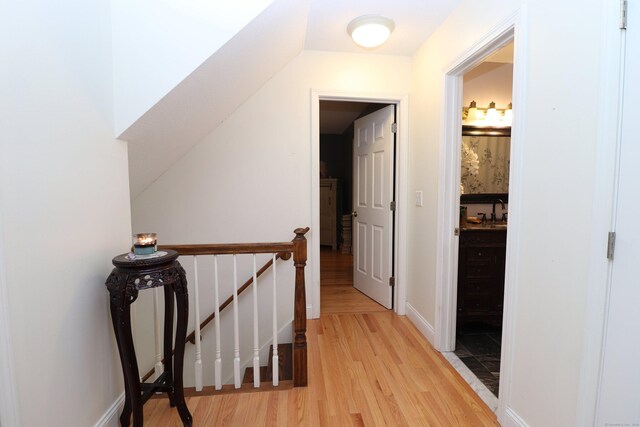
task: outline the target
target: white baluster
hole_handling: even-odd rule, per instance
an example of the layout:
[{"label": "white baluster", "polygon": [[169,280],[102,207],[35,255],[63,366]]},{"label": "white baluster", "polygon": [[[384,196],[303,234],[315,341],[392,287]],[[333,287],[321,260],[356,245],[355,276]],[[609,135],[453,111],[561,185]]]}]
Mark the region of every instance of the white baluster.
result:
[{"label": "white baluster", "polygon": [[276,254],[273,254],[272,259],[273,281],[273,332],[272,345],[273,349],[272,360],[272,380],[273,386],[278,386],[279,382],[279,367],[278,344],[278,334],[277,311],[277,278],[276,261],[277,259]]},{"label": "white baluster", "polygon": [[233,254],[233,266],[234,270],[233,275],[233,301],[234,323],[234,384],[236,389],[240,388],[241,384],[240,371],[240,361],[239,338],[238,302],[238,296],[237,289],[238,291],[237,274],[237,255]]},{"label": "white baluster", "polygon": [[260,388],[260,370],[259,347],[259,333],[258,326],[259,328],[258,311],[258,296],[257,285],[258,287],[257,277],[256,254],[253,254],[253,312],[254,322],[253,326],[254,332],[253,366],[254,378],[254,388]]},{"label": "white baluster", "polygon": [[160,309],[159,296],[160,288],[154,288],[153,298],[154,304],[154,321],[155,343],[155,353],[154,378],[158,379],[164,370],[162,359],[162,342],[160,313]]},{"label": "white baluster", "polygon": [[214,292],[215,306],[214,308],[215,312],[214,323],[216,339],[215,360],[214,364],[215,388],[217,390],[221,390],[222,386],[221,371],[221,353],[220,330],[220,319],[219,306],[220,306],[219,297],[218,264],[217,255],[214,255]]},{"label": "white baluster", "polygon": [[199,290],[198,273],[197,256],[193,256],[194,276],[195,320],[195,361],[194,365],[195,379],[195,385],[196,391],[201,391],[203,387],[202,371],[201,348],[200,314],[199,305]]}]

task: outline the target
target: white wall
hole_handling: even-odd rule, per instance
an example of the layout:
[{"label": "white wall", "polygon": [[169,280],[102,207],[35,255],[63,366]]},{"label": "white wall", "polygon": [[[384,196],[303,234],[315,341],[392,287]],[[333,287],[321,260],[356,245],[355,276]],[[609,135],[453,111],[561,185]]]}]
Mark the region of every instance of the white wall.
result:
[{"label": "white wall", "polygon": [[116,111],[115,123],[116,135],[120,134],[202,63],[235,35],[274,0],[242,0],[241,7],[235,2],[195,0],[113,0],[112,5],[113,18],[114,72],[114,83]]},{"label": "white wall", "polygon": [[0,17],[0,50],[3,61],[0,71],[0,80],[4,82],[0,102],[0,213],[2,221],[5,274],[19,407],[18,412],[23,426],[90,426],[95,424],[123,391],[122,380],[108,308],[108,297],[104,282],[111,269],[111,258],[127,249],[130,242],[130,214],[127,175],[127,153],[125,143],[114,140],[112,114],[112,83],[110,2],[106,0],[88,2],[69,0],[58,2],[31,0],[6,4]]},{"label": "white wall", "polygon": [[[518,137],[524,156],[522,179],[519,234],[522,245],[514,255],[519,259],[518,272],[512,283],[516,293],[514,355],[510,398],[506,405],[531,426],[568,426],[575,425],[583,341],[586,289],[589,267],[591,219],[598,126],[598,92],[602,29],[601,22],[601,1],[568,1],[560,3],[548,0],[528,2],[523,28],[528,34],[528,42],[524,49],[527,67],[524,85],[526,96],[513,112],[525,114],[523,131]],[[408,236],[416,236],[409,241],[410,267],[408,300],[428,322],[435,322],[435,274],[437,195],[439,183],[438,159],[443,148],[442,107],[444,99],[444,72],[483,36],[509,16],[520,2],[494,0],[480,3],[466,0],[415,55],[413,63],[410,191],[425,190],[425,208],[410,207]]]},{"label": "white wall", "polygon": [[[405,58],[304,51],[191,151],[133,201],[133,229],[158,231],[164,243],[281,240],[290,238],[291,228],[310,224],[310,89],[331,92],[362,92],[364,97],[382,93],[411,93],[409,195],[421,189],[425,196],[424,207],[409,206],[408,251],[408,301],[432,326],[435,322],[437,214],[444,91],[444,72],[478,40],[522,5],[519,1],[493,0],[481,3],[465,1],[410,60]],[[510,398],[506,405],[530,425],[562,426],[575,424],[579,384],[590,239],[593,196],[597,126],[601,23],[600,1],[561,3],[544,0],[528,4],[523,29],[527,32],[525,98],[515,111],[525,114],[523,131],[519,138],[525,160],[522,172],[520,235],[522,244],[515,256],[520,260],[512,285],[517,291],[513,366]],[[309,235],[311,245],[315,237],[313,229]],[[538,206],[552,206],[541,211]]]},{"label": "white wall", "polygon": [[497,109],[505,109],[508,104],[512,102],[513,70],[513,65],[508,63],[498,63],[486,62],[479,65],[475,68],[464,75],[463,92],[463,100],[462,105],[468,107],[471,101],[476,100],[478,108],[488,108],[490,102],[495,101]]},{"label": "white wall", "polygon": [[[294,227],[311,225],[311,90],[359,93],[366,97],[381,93],[408,93],[410,80],[410,58],[400,57],[304,51],[261,88],[230,117],[132,202],[133,231],[146,230],[158,231],[161,243],[197,243],[290,240]],[[318,236],[312,229],[308,234],[307,290],[311,287],[311,247]],[[314,303],[307,292],[307,304]]]}]

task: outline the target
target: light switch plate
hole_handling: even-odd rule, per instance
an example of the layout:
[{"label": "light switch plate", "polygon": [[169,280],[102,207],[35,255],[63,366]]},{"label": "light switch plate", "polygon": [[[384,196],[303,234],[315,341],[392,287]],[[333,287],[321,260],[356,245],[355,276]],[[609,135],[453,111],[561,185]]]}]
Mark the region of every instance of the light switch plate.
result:
[{"label": "light switch plate", "polygon": [[421,191],[416,191],[415,194],[415,205],[419,207],[422,207],[423,205],[423,192]]}]

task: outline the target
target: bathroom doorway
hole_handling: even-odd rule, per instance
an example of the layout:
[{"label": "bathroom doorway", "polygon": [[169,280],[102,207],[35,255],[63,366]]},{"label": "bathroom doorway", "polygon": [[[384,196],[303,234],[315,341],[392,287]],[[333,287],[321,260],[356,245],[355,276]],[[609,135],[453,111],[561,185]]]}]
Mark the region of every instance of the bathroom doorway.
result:
[{"label": "bathroom doorway", "polygon": [[[520,206],[522,159],[523,148],[519,138],[524,112],[520,100],[525,96],[524,73],[526,66],[522,40],[527,35],[520,24],[521,15],[517,14],[487,34],[468,50],[464,56],[454,62],[445,73],[444,111],[445,117],[445,126],[441,143],[441,189],[438,226],[441,232],[438,236],[435,341],[435,346],[472,387],[478,383],[483,387],[474,387],[477,393],[491,409],[497,412],[500,420],[505,418],[508,407],[512,367],[510,362],[513,354],[513,325],[515,302],[515,270],[518,266]],[[504,201],[508,221],[504,265],[504,292],[502,316],[502,334],[495,336],[500,341],[499,350],[500,355],[499,378],[496,390],[498,397],[478,379],[454,352],[456,348],[459,253],[459,245],[461,202],[461,174],[463,107],[470,108],[471,102],[463,106],[464,76],[497,52],[513,42],[513,79],[511,96],[513,119],[510,139],[508,200]],[[495,214],[499,221],[502,217],[502,205],[497,201]],[[483,114],[488,113],[490,105],[482,105],[482,101],[476,101],[476,108],[488,109]],[[466,216],[482,217],[473,206]],[[506,105],[500,105],[494,100],[497,109],[507,110]],[[493,209],[493,201],[484,203]],[[499,323],[496,316],[493,323]],[[485,299],[479,304],[487,304]]]},{"label": "bathroom doorway", "polygon": [[504,295],[505,263],[508,228],[508,213],[511,124],[513,116],[512,101],[513,73],[513,41],[487,57],[479,65],[463,74],[462,97],[463,101],[460,160],[460,207],[457,286],[455,355],[473,373],[477,380],[497,398],[499,391]]}]

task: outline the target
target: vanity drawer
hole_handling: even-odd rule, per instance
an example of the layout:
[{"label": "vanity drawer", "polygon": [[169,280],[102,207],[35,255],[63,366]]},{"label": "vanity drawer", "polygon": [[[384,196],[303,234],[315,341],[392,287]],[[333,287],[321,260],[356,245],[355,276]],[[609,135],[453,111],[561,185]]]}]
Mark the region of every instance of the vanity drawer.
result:
[{"label": "vanity drawer", "polygon": [[494,252],[493,248],[483,247],[465,247],[466,257],[466,261],[489,261],[493,260]]},{"label": "vanity drawer", "polygon": [[464,230],[461,234],[461,244],[465,246],[504,246],[506,241],[506,230]]},{"label": "vanity drawer", "polygon": [[470,298],[480,295],[490,295],[493,291],[493,283],[486,281],[479,281],[469,280],[464,284],[463,291],[463,297],[465,301]]},{"label": "vanity drawer", "polygon": [[466,274],[465,275],[467,279],[487,279],[492,277],[494,270],[494,266],[491,262],[487,261],[482,262],[478,262],[468,261],[465,270]]},{"label": "vanity drawer", "polygon": [[463,303],[461,307],[463,313],[468,314],[477,314],[486,312],[490,307],[490,298],[488,294],[481,294],[477,295],[466,295],[464,299]]}]

